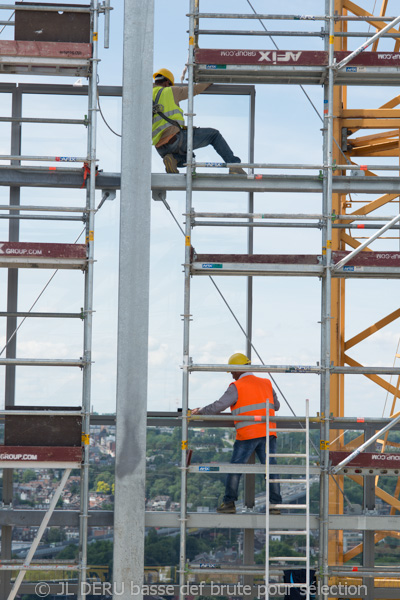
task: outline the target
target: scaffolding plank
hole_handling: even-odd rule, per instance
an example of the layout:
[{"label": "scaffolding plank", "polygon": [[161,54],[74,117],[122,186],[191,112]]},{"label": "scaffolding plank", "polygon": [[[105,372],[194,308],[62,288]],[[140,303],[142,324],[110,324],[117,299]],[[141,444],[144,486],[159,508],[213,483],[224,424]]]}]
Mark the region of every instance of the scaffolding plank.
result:
[{"label": "scaffolding plank", "polygon": [[[324,269],[322,262],[322,255],[270,255],[194,254],[191,266],[192,275],[273,275],[322,276]],[[355,255],[350,262],[334,273],[334,277],[369,277],[373,278],[386,277],[400,277],[400,252],[366,252]],[[332,264],[336,264],[340,260],[349,254],[349,252],[332,252]]]},{"label": "scaffolding plank", "polygon": [[[197,64],[202,63],[209,63],[217,65],[244,65],[248,64],[262,66],[266,64],[276,65],[280,64],[299,66],[328,66],[328,52],[322,51],[271,50],[227,49],[197,49],[195,52],[195,60]],[[400,53],[396,52],[366,52],[358,55],[349,62],[348,65],[389,67],[396,66],[400,66]],[[334,56],[337,63],[348,57],[351,53],[350,51],[335,51]]]},{"label": "scaffolding plank", "polygon": [[[294,84],[305,83],[319,85],[324,81],[328,64],[328,53],[323,51],[306,51],[265,49],[261,50],[239,49],[196,49],[195,54],[195,81],[210,81],[236,83],[279,83]],[[360,54],[354,58],[342,69],[335,74],[335,85],[341,85],[395,85],[399,75],[400,53],[392,52],[369,52]],[[334,53],[336,61],[339,62],[351,54],[348,52],[338,51]]]},{"label": "scaffolding plank", "polygon": [[65,244],[18,242],[7,242],[0,242],[0,267],[11,268],[48,268],[71,269],[85,269],[87,264],[86,245],[82,244]]},{"label": "scaffolding plank", "polygon": [[4,463],[18,464],[19,468],[21,461],[33,465],[39,462],[44,462],[48,463],[55,462],[66,462],[81,463],[82,457],[82,446],[22,446],[0,445],[0,466],[5,469]]},{"label": "scaffolding plank", "polygon": [[20,74],[58,75],[77,76],[89,76],[91,71],[91,64],[92,48],[91,44],[83,43],[53,42],[0,40],[0,71],[5,73]]},{"label": "scaffolding plank", "polygon": [[53,42],[32,41],[0,40],[0,56],[3,62],[8,57],[20,57],[55,58],[59,59],[61,63],[67,62],[68,58],[82,59],[89,60],[92,56],[92,47],[90,43]]}]

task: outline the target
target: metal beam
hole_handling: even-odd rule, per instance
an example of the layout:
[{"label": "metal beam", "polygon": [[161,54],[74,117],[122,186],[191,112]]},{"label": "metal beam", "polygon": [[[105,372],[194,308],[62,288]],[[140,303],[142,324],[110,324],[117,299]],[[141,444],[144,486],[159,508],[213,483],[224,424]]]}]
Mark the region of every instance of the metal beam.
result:
[{"label": "metal beam", "polygon": [[[38,527],[42,521],[45,513],[43,510],[26,509],[22,510],[9,508],[5,507],[0,510],[0,526],[30,527]],[[57,510],[53,512],[50,521],[49,526],[59,527],[64,526],[75,528],[79,528],[79,511],[67,510]],[[90,523],[92,527],[104,527],[113,526],[113,511],[89,511]]]},{"label": "metal beam", "polygon": [[[335,530],[400,531],[400,520],[397,516],[385,515],[330,515],[329,520],[329,528]],[[220,515],[216,513],[207,513],[207,527],[214,528],[225,528],[229,527],[242,528],[264,528],[265,515],[260,513],[247,513],[232,515]],[[39,526],[46,511],[36,510],[15,510],[6,508],[0,510],[0,525],[12,525],[18,527]],[[168,527],[179,528],[179,512],[154,512],[145,512],[145,527]],[[48,526],[65,526],[79,528],[79,511],[63,510],[54,511]],[[305,521],[305,515],[284,514],[278,517],[273,523],[274,529],[304,529]],[[113,511],[89,511],[90,523],[92,527],[113,527]],[[188,513],[188,527],[205,527],[204,513]],[[311,515],[311,529],[318,529],[318,515]]]},{"label": "metal beam", "polygon": [[[247,192],[262,193],[266,192],[299,193],[322,193],[322,179],[316,175],[262,175],[261,179],[254,179],[242,177],[235,179],[228,175],[199,173],[193,181],[193,191],[212,191]],[[54,172],[42,167],[21,167],[17,169],[5,166],[0,166],[0,186],[31,187],[43,187],[81,189],[83,181],[83,171],[79,169],[57,168]],[[398,194],[398,177],[379,176],[375,177],[361,176],[334,176],[332,187],[333,193],[359,193],[374,194],[387,193]],[[151,190],[185,191],[185,175],[153,173],[151,177]],[[119,173],[99,172],[96,178],[96,189],[120,189],[121,182]],[[356,215],[349,215],[349,219],[356,220]]]},{"label": "metal beam", "polygon": [[[143,582],[144,559],[146,435],[149,294],[150,226],[151,148],[151,106],[148,100],[152,95],[154,0],[124,0],[124,52],[122,118],[121,204],[118,328],[117,386],[117,418],[115,482],[114,566],[113,578],[118,590],[123,589],[122,600],[131,600],[131,585],[137,585],[140,590]],[[136,598],[142,599],[141,592]]]}]

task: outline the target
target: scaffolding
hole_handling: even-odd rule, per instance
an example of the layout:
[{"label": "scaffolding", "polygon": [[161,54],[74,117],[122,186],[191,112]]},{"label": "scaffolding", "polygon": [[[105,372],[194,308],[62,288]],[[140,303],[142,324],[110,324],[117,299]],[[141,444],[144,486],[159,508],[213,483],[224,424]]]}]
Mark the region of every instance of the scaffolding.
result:
[{"label": "scaffolding", "polygon": [[[334,577],[349,575],[350,570],[340,566],[349,557],[344,557],[342,547],[343,526],[332,527],[332,515],[343,515],[343,473],[364,486],[364,520],[356,528],[364,531],[363,567],[359,570],[367,589],[362,598],[396,597],[400,571],[375,566],[374,551],[373,511],[375,505],[374,470],[370,455],[360,464],[354,463],[354,456],[343,453],[347,448],[341,431],[337,439],[334,426],[344,415],[344,375],[363,374],[398,398],[398,389],[386,382],[380,374],[400,375],[397,366],[364,366],[349,357],[345,351],[398,317],[398,310],[345,343],[344,318],[344,299],[345,283],[348,278],[398,279],[400,258],[397,251],[372,252],[368,246],[387,231],[398,229],[399,215],[370,217],[368,213],[398,198],[396,164],[356,165],[353,156],[398,156],[398,131],[357,138],[353,143],[350,136],[364,127],[378,129],[398,128],[398,96],[377,110],[346,108],[348,86],[395,86],[398,78],[399,18],[386,16],[387,2],[383,3],[380,17],[375,17],[348,0],[326,0],[324,16],[253,14],[202,13],[199,0],[191,0],[189,10],[188,106],[187,115],[188,136],[187,153],[185,229],[182,435],[180,539],[180,589],[187,581],[188,572],[185,546],[188,526],[195,521],[186,508],[187,472],[198,472],[196,465],[187,467],[187,449],[189,413],[189,375],[193,372],[226,372],[238,370],[226,365],[198,364],[192,361],[190,349],[191,299],[191,278],[198,275],[227,276],[317,276],[321,282],[321,355],[318,365],[264,365],[239,368],[257,373],[293,373],[318,374],[320,378],[320,448],[319,579],[322,586],[319,598],[331,598],[328,585]],[[248,176],[193,175],[198,167],[225,168],[230,164],[195,162],[192,156],[194,116],[193,82],[212,82],[216,84],[255,84],[322,85],[324,90],[323,111],[323,156],[320,164],[271,164],[254,162],[254,153],[243,167],[248,169]],[[247,227],[251,233],[255,227],[317,228],[321,230],[321,252],[317,255],[254,255],[250,244],[247,254],[196,254],[191,230],[196,226],[211,227]],[[322,192],[322,205],[319,214],[256,214],[250,207],[247,213],[195,212],[192,205],[192,193],[198,190],[259,192],[263,191]],[[205,35],[266,35],[275,47],[271,49],[203,49],[199,38]],[[203,19],[257,19],[265,31],[202,29]],[[321,37],[323,50],[280,50],[275,43],[274,36]],[[269,31],[263,23],[274,20],[322,22],[322,30]],[[347,210],[353,201],[345,198],[352,192],[381,193],[386,194],[348,215]],[[395,52],[376,52],[381,37],[395,39]],[[378,230],[361,243],[351,234],[352,228]],[[377,590],[382,572],[391,577],[392,589],[386,589],[382,597]],[[229,527],[247,527],[237,516],[218,516]],[[347,30],[352,23],[373,25],[377,33]],[[244,340],[249,356],[251,351],[251,308]],[[179,189],[179,176],[168,175],[164,189]],[[364,435],[370,440],[360,447],[359,453],[372,442],[377,428],[370,424]],[[319,171],[318,177],[298,174],[305,170]],[[282,517],[276,517],[278,530],[285,530]],[[245,563],[242,575],[251,574],[251,565]],[[395,513],[397,498],[385,498],[393,507]],[[256,472],[250,464],[240,472]],[[254,169],[266,170],[267,174],[254,175]],[[252,304],[251,288],[248,288],[248,307]],[[353,37],[355,49],[350,51],[347,46]],[[268,170],[280,171],[280,175],[268,175]],[[395,179],[386,176],[386,171],[395,172]],[[385,472],[396,476],[396,468]],[[367,38],[360,46],[359,37]],[[224,472],[233,472],[229,465]],[[363,52],[371,46],[372,52]]]},{"label": "scaffolding", "polygon": [[[389,453],[375,466],[338,454],[350,448],[341,441],[343,429],[359,429],[367,440],[387,425],[387,420],[363,418],[360,422],[344,417],[344,375],[364,375],[399,398],[398,387],[387,383],[380,375],[400,375],[398,366],[363,366],[347,354],[348,350],[400,316],[397,310],[346,342],[344,334],[344,286],[346,279],[398,279],[400,262],[398,252],[363,251],[358,240],[344,231],[373,230],[398,229],[397,215],[371,217],[369,213],[398,197],[398,166],[381,164],[359,165],[352,160],[358,156],[398,156],[398,122],[397,97],[375,111],[346,109],[344,86],[395,86],[398,80],[398,18],[385,16],[386,2],[377,18],[348,0],[326,0],[324,15],[299,19],[299,15],[225,15],[200,13],[199,0],[192,0],[189,9],[189,48],[188,167],[186,175],[154,174],[141,180],[141,193],[151,185],[154,197],[162,201],[169,190],[186,191],[184,340],[181,484],[182,493],[181,514],[147,514],[128,521],[134,511],[142,512],[142,497],[133,508],[129,502],[132,490],[127,484],[115,501],[119,529],[126,525],[126,537],[137,523],[137,532],[129,541],[129,548],[140,541],[126,562],[140,561],[143,526],[180,526],[180,595],[194,567],[186,565],[186,528],[204,526],[204,516],[188,513],[186,502],[187,477],[213,465],[189,465],[186,459],[189,426],[208,422],[204,417],[189,417],[189,373],[234,371],[231,366],[192,363],[190,348],[191,281],[196,275],[248,276],[248,307],[245,344],[248,355],[252,350],[252,276],[314,277],[321,280],[321,357],[318,365],[291,364],[251,366],[254,373],[288,373],[319,376],[321,381],[320,416],[310,418],[310,427],[320,429],[321,465],[309,465],[309,473],[321,477],[320,515],[309,514],[309,528],[304,514],[273,516],[269,523],[271,531],[320,530],[319,578],[324,586],[333,578],[355,575],[342,565],[348,558],[342,551],[343,527],[363,531],[366,549],[358,575],[368,587],[364,598],[396,597],[399,569],[374,566],[373,543],[389,528],[394,532],[400,531],[395,512],[399,506],[397,498],[389,498],[394,512],[386,518],[373,513],[375,492],[383,498],[385,492],[375,485],[375,476],[385,474],[398,475],[398,469],[389,466]],[[255,133],[253,84],[324,85],[323,156],[319,164],[285,164],[257,163],[250,149],[247,176],[192,173],[196,169],[211,165],[193,162],[191,150],[194,112],[193,87],[194,81],[214,81],[213,93],[238,93],[246,87],[252,109],[250,142]],[[90,398],[90,374],[92,291],[94,200],[95,188],[114,190],[122,186],[119,174],[101,173],[95,178],[96,55],[79,64],[49,56],[3,61],[2,70],[13,73],[63,74],[73,66],[71,74],[89,75],[89,144],[88,159],[86,207],[75,210],[78,219],[84,213],[89,256],[79,252],[60,256],[58,247],[50,249],[47,259],[29,256],[22,259],[11,251],[1,264],[10,267],[10,278],[18,267],[56,267],[85,269],[84,357],[62,364],[83,369],[83,433],[87,442]],[[241,52],[197,48],[199,36],[229,33],[200,29],[201,18],[239,19],[283,20],[322,24],[324,29],[302,32],[302,36],[323,39],[322,51],[272,50]],[[12,118],[14,143],[8,156],[12,164],[0,169],[0,183],[11,187],[10,215],[10,237],[7,248],[11,250],[41,250],[19,241],[16,225],[26,214],[18,199],[20,185],[81,188],[82,170],[58,168],[55,174],[42,167],[21,168],[20,161],[62,158],[23,156],[17,143],[19,124],[24,122],[16,96],[25,90],[4,84],[4,91],[16,93]],[[321,231],[321,252],[315,255],[254,255],[252,233],[258,227],[317,229]],[[249,229],[248,251],[245,255],[195,254],[191,228],[196,227],[245,227]],[[252,194],[263,191],[320,194],[324,200],[318,213],[255,213]],[[245,529],[244,566],[240,574],[253,580],[256,570],[252,564],[252,531],[267,524],[264,515],[246,513],[233,516],[208,514],[207,525],[218,528],[233,527]],[[247,213],[197,212],[193,209],[192,192],[245,192],[250,195]],[[9,323],[7,357],[7,406],[12,406],[14,367],[61,364],[55,360],[17,359],[15,348],[16,319],[27,315],[17,311],[16,288],[4,315]],[[364,485],[364,505],[362,514],[343,514],[343,474]],[[143,447],[141,443],[136,480],[130,472],[117,474],[117,489],[124,477],[139,485],[134,491],[138,496],[143,490]],[[385,194],[349,215],[352,193]],[[4,549],[10,536],[10,524],[19,520],[10,508],[1,512]],[[372,52],[348,52],[347,41],[354,38],[356,48],[360,37],[370,37]],[[83,508],[81,561],[78,565],[83,582],[85,575],[85,530],[88,512]],[[306,417],[277,417],[278,429],[297,428]],[[368,23],[381,32],[378,37],[363,31],[347,31],[348,23]],[[395,39],[395,52],[376,53],[379,38]],[[383,134],[353,138],[354,132],[362,128],[389,130]],[[176,416],[148,416],[150,423],[180,423]],[[119,531],[116,545],[122,561],[115,567],[120,578],[123,553],[123,532]],[[245,465],[241,471],[249,476],[265,471],[257,466]],[[274,32],[273,36],[300,37],[298,30]],[[393,585],[379,591],[379,578],[391,578]],[[87,11],[95,18],[101,10],[95,0]],[[133,417],[141,426],[145,414],[141,405]],[[148,25],[147,19],[137,37],[137,50]],[[131,354],[121,364],[127,371],[133,362]],[[87,480],[87,443],[82,481]],[[118,417],[128,415],[130,407],[127,401]],[[140,377],[144,380],[143,364],[135,361]],[[136,92],[142,94],[140,109],[146,105],[144,88]],[[125,231],[124,241],[130,252],[129,237],[135,237]],[[38,93],[38,87],[26,85],[27,93]],[[300,468],[291,467],[289,475],[301,475]],[[235,30],[234,35],[248,35],[255,32]],[[228,472],[233,467],[218,465],[220,472]],[[141,140],[147,119],[144,107]],[[134,206],[125,215],[135,219]],[[139,569],[133,581],[143,580]],[[136,271],[146,271],[137,260]],[[346,244],[359,252],[349,254]],[[133,291],[130,278],[125,291]],[[247,500],[251,505],[251,491],[247,488]],[[122,418],[121,441],[126,424]],[[49,87],[41,86],[42,93],[49,93]],[[325,599],[331,596],[325,591],[319,595]],[[215,162],[213,168],[229,167]],[[127,194],[132,182],[125,180]],[[144,291],[138,286],[136,299]],[[263,37],[273,34],[264,28]],[[144,8],[137,3],[137,15]],[[271,466],[269,473],[274,474],[279,472]],[[126,12],[126,20],[136,12]],[[143,443],[143,430],[137,438]],[[140,331],[144,342],[146,330]],[[151,61],[145,51],[146,64]]]},{"label": "scaffolding", "polygon": [[[82,598],[87,575],[88,496],[91,390],[94,242],[95,200],[97,165],[96,150],[98,87],[98,29],[100,12],[105,14],[107,44],[110,4],[91,0],[89,4],[78,5],[30,3],[1,6],[2,12],[14,10],[15,20],[11,16],[1,24],[15,28],[15,38],[0,41],[1,70],[4,74],[83,77],[88,79],[88,86],[53,85],[1,83],[0,93],[12,95],[12,115],[0,117],[2,122],[11,124],[11,146],[9,154],[0,156],[0,160],[9,163],[0,166],[1,185],[10,187],[10,203],[0,207],[0,218],[9,220],[9,239],[1,243],[1,268],[8,269],[7,309],[0,314],[6,321],[6,342],[1,354],[0,363],[5,369],[5,410],[0,411],[5,423],[5,437],[0,464],[3,471],[3,516],[8,512],[8,519],[2,519],[0,596],[11,600],[17,596],[26,571],[50,568],[77,571],[79,579],[78,599]],[[20,561],[11,560],[12,530],[19,520],[13,509],[13,470],[17,468],[61,468],[64,473],[39,526],[37,534],[25,559]],[[19,311],[20,288],[18,279],[19,269],[65,269],[82,271],[84,276],[82,309],[76,312],[35,312],[33,304],[30,310]],[[79,557],[76,562],[50,561],[44,566],[34,560],[35,551],[51,518],[55,516],[54,510],[72,469],[79,469],[81,474],[79,523]],[[75,401],[73,407],[44,406],[26,407],[16,403],[16,377],[23,367],[37,368],[41,366],[79,368],[82,374],[81,400]],[[82,323],[82,355],[77,358],[21,358],[17,343],[18,332],[24,321],[32,318],[43,319],[48,323],[54,319],[73,319]],[[24,155],[21,150],[24,123],[56,126],[61,125],[85,128],[86,156],[54,156]],[[87,95],[87,115],[75,119],[35,117],[23,117],[23,99],[30,94],[53,94]],[[83,189],[84,202],[81,206],[61,205],[21,205],[21,186],[35,186],[31,176],[47,176],[46,188],[69,187],[59,182],[59,176],[74,176],[82,182],[74,187]],[[24,220],[62,223],[70,220],[84,226],[74,244],[20,242],[20,223]],[[60,163],[81,163],[80,168],[59,167]],[[11,589],[11,570],[19,572]],[[42,163],[44,166],[32,166],[32,161]],[[85,243],[78,243],[83,234]],[[30,513],[30,517],[37,524],[35,516]]]}]

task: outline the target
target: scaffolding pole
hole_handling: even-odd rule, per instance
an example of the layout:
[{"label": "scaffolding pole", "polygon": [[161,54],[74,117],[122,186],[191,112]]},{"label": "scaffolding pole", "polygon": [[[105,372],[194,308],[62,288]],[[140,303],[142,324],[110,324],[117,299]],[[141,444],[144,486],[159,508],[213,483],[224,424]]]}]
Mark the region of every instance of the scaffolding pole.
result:
[{"label": "scaffolding pole", "polygon": [[82,382],[82,404],[83,412],[82,427],[83,459],[81,473],[79,557],[81,567],[79,573],[78,600],[82,600],[86,596],[84,592],[87,576],[88,513],[89,505],[89,453],[90,431],[91,385],[92,357],[93,294],[94,239],[96,157],[97,115],[98,54],[98,22],[99,12],[98,0],[91,0],[91,30],[93,34],[93,45],[92,74],[89,79],[88,94],[88,110],[89,120],[87,142],[87,148],[88,162],[90,171],[88,184],[86,190],[86,208],[88,216],[86,223],[86,237],[88,264],[85,274],[84,311],[84,332],[83,351],[84,363]]},{"label": "scaffolding pole", "polygon": [[[7,285],[7,312],[13,312],[18,310],[18,297],[19,275],[18,269],[9,269]],[[16,366],[11,363],[6,366],[5,373],[5,407],[7,408],[15,405],[16,380]],[[6,340],[8,341],[6,349],[6,359],[11,360],[16,360],[17,338],[16,332],[17,326],[17,318],[9,315],[6,322]],[[3,469],[3,486],[2,497],[3,505],[9,506],[13,500],[13,469]],[[1,530],[1,560],[11,558],[12,526],[3,526]],[[11,124],[11,154],[21,154],[21,125],[16,121]],[[20,88],[15,88],[12,92],[12,117],[18,119],[22,113],[22,94]],[[20,202],[20,187],[10,187],[10,212],[16,210],[19,215],[18,209]],[[19,220],[9,221],[9,241],[19,241],[20,225]],[[10,574],[0,573],[0,596],[5,598],[10,588]],[[20,166],[20,161],[15,160],[11,163],[16,166]]]},{"label": "scaffolding pole", "polygon": [[[180,600],[185,600],[184,586],[186,578],[186,543],[187,521],[187,466],[188,424],[189,382],[190,346],[190,272],[191,250],[191,219],[188,215],[185,222],[185,252],[184,275],[184,300],[183,323],[183,363],[182,386],[182,431],[181,454],[181,491],[179,577],[180,588],[179,595]],[[187,158],[186,181],[186,214],[190,215],[192,211],[192,191],[193,135],[194,97],[193,91],[194,75],[194,37],[195,17],[193,16],[197,9],[195,0],[190,0],[190,11],[192,15],[189,20],[189,44],[188,69],[188,101],[187,124]]]},{"label": "scaffolding pole", "polygon": [[[331,273],[330,266],[332,252],[331,248],[332,238],[332,222],[331,217],[332,209],[333,141],[333,73],[334,49],[334,0],[325,0],[326,12],[329,16],[328,25],[328,80],[324,87],[324,118],[323,155],[325,167],[324,172],[323,201],[323,219],[322,252],[324,259],[324,276],[321,283],[321,365],[323,370],[321,377],[321,404],[320,409],[322,418],[321,433],[321,440],[325,443],[321,450],[320,520],[320,553],[319,566],[324,586],[328,584],[328,544],[329,532],[328,525],[329,503],[329,454],[327,440],[329,440],[329,421],[327,417],[330,413],[330,348],[331,326]],[[323,593],[322,598],[327,599],[327,594]]]}]

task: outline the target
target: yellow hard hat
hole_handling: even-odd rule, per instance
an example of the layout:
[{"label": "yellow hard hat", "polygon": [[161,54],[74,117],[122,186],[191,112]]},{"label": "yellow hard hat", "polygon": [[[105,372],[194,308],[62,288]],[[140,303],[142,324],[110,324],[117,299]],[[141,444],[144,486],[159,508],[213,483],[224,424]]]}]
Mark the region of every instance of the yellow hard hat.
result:
[{"label": "yellow hard hat", "polygon": [[248,357],[241,353],[234,353],[234,354],[230,356],[228,360],[228,364],[233,365],[244,365],[251,364],[251,362]]},{"label": "yellow hard hat", "polygon": [[172,72],[165,68],[161,68],[153,74],[153,79],[155,79],[157,75],[161,75],[170,81],[173,86],[174,84],[174,77],[172,73]]}]

